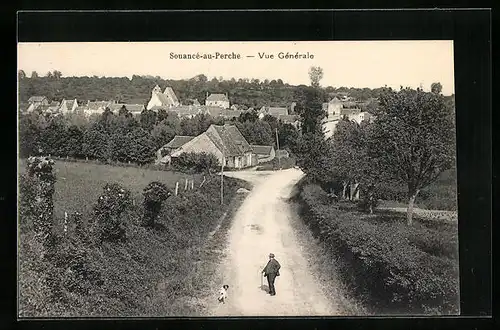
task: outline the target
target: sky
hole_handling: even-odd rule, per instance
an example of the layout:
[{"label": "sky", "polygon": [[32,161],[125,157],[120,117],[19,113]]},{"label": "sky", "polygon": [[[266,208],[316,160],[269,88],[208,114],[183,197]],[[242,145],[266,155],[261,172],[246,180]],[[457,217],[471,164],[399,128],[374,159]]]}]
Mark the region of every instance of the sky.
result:
[{"label": "sky", "polygon": [[[32,71],[36,71],[41,77],[49,71],[60,70],[63,76],[83,76],[130,77],[134,74],[141,75],[159,76],[165,79],[188,79],[200,74],[205,74],[209,79],[221,77],[225,79],[253,78],[262,80],[282,79],[284,83],[295,85],[302,84],[310,84],[308,71],[311,66],[320,66],[325,74],[320,82],[321,86],[369,88],[388,86],[399,89],[400,86],[416,88],[420,86],[429,91],[432,82],[440,82],[443,87],[443,95],[454,94],[453,41],[437,40],[435,41],[326,41],[296,42],[174,42],[66,43],[18,43],[18,70],[24,70],[29,77]],[[228,58],[206,59],[172,59],[171,54],[216,54],[239,54],[240,59]],[[297,59],[281,59],[277,56],[288,53],[293,54],[304,54],[307,58]],[[274,55],[273,59],[259,57],[265,55]]]}]

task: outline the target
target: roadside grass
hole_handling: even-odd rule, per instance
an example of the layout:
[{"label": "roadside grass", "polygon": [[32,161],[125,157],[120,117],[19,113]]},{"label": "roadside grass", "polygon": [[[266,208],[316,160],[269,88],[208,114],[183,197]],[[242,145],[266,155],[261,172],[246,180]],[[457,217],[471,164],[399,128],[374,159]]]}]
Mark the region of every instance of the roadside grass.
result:
[{"label": "roadside grass", "polygon": [[444,222],[432,221],[416,216],[412,227],[407,227],[404,213],[379,211],[371,215],[358,211],[354,204],[350,208],[345,201],[336,205],[329,201],[321,187],[313,184],[303,184],[300,195],[302,217],[314,236],[324,243],[325,252],[338,257],[342,266],[340,267],[342,280],[358,300],[364,302],[365,307],[373,314],[458,314],[459,285],[458,280],[458,230],[456,222]]},{"label": "roadside grass", "polygon": [[[207,307],[194,298],[209,287],[216,276],[214,272],[221,255],[217,250],[230,223],[232,210],[240,197],[235,193],[239,187],[249,188],[245,181],[227,177],[224,181],[225,203],[220,205],[220,178],[211,175],[200,189],[184,191],[177,196],[172,196],[165,201],[154,228],[141,226],[142,203],[134,204],[122,220],[126,229],[126,240],[116,242],[102,242],[93,237],[91,205],[84,216],[86,228],[82,237],[70,231],[65,236],[56,230],[57,242],[51,252],[52,258],[40,258],[41,247],[28,227],[21,227],[19,254],[19,316],[24,317],[134,317],[194,316]],[[153,179],[165,182],[171,189],[177,179],[185,176],[181,174],[120,167],[114,168],[104,165],[81,166],[77,163],[55,165],[59,170],[56,191],[62,187],[69,196],[62,195],[60,191],[55,196],[71,198],[76,211],[79,202],[93,204],[102,192],[103,186],[111,177],[136,193],[139,199],[142,188]],[[64,174],[70,183],[58,184]],[[55,214],[55,223],[61,223],[61,215]],[[85,173],[93,186],[89,189]],[[81,198],[78,194],[86,194]]]}]

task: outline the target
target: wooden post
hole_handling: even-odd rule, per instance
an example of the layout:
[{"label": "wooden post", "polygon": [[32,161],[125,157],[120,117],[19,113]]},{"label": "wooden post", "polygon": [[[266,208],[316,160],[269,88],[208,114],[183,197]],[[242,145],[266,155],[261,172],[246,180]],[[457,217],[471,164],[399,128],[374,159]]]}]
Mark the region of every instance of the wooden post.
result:
[{"label": "wooden post", "polygon": [[185,178],[185,185],[184,190],[187,190],[188,186],[188,180],[189,179]]},{"label": "wooden post", "polygon": [[64,221],[64,225],[63,229],[65,234],[67,233],[67,225],[68,215],[66,211],[65,212]]},{"label": "wooden post", "polygon": [[194,188],[194,179],[192,179],[191,182],[191,190],[195,189]]},{"label": "wooden post", "polygon": [[175,196],[179,195],[178,194],[179,182],[176,182],[175,192]]}]

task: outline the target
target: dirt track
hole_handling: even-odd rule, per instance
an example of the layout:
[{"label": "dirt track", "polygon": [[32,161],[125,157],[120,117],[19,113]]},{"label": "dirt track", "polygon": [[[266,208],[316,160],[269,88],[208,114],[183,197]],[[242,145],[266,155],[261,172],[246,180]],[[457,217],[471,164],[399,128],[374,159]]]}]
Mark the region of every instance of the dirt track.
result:
[{"label": "dirt track", "polygon": [[[296,216],[287,202],[295,183],[302,177],[303,173],[295,168],[276,172],[231,172],[226,175],[240,178],[253,183],[254,187],[237,212],[229,236],[229,243],[225,264],[221,265],[223,284],[230,285],[227,304],[214,304],[214,309],[211,314],[215,316],[294,316],[337,315],[341,312],[325,295],[309,267],[305,254],[290,223],[290,218]],[[261,276],[261,271],[267,262],[270,251],[275,254],[282,267],[275,283],[277,296],[267,295],[267,280]]]}]

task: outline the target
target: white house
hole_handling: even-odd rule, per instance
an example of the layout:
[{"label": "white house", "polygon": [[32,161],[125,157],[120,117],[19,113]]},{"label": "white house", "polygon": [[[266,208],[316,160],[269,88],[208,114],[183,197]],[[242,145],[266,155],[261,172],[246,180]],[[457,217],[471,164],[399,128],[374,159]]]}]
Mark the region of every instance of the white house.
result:
[{"label": "white house", "polygon": [[36,110],[38,107],[43,106],[48,106],[49,104],[48,99],[44,96],[33,96],[28,99],[29,106],[27,110],[29,112]]},{"label": "white house", "polygon": [[157,85],[153,88],[150,101],[148,103],[146,108],[149,110],[155,107],[167,108],[179,106],[180,104],[176,95],[171,87],[166,87],[165,91],[162,93],[160,87]]},{"label": "white house", "polygon": [[205,103],[206,106],[210,106],[219,107],[226,109],[230,108],[230,103],[227,94],[210,94],[209,97],[207,92],[207,97]]}]

